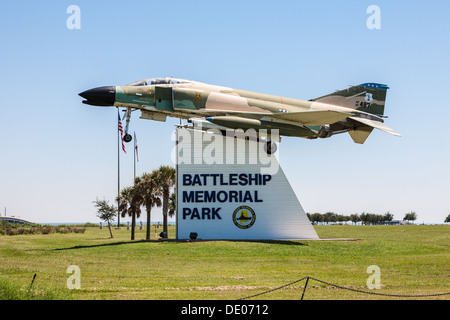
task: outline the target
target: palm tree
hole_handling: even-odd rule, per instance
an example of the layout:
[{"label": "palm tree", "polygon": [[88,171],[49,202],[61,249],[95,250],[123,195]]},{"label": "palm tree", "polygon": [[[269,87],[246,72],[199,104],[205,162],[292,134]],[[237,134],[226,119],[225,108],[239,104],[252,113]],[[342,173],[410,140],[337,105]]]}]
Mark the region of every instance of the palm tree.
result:
[{"label": "palm tree", "polygon": [[141,195],[142,199],[142,205],[145,206],[147,214],[147,221],[146,240],[150,240],[151,215],[151,211],[152,207],[157,206],[161,206],[161,199],[159,198],[160,192],[155,177],[157,172],[153,171],[152,173],[145,173],[140,177],[136,178],[135,185]]},{"label": "palm tree", "polygon": [[[169,217],[173,217],[176,213],[176,193],[174,192],[170,194],[169,201],[169,209],[168,211]],[[450,218],[450,215],[449,216]]]},{"label": "palm tree", "polygon": [[130,198],[130,188],[125,188],[121,190],[119,195],[117,196],[116,200],[118,203],[118,214],[120,214],[123,218],[128,212],[128,201]]},{"label": "palm tree", "polygon": [[142,199],[142,197],[137,187],[133,186],[122,189],[118,198],[119,206],[119,212],[123,218],[127,215],[132,217],[132,221],[131,240],[135,240],[135,234],[136,218],[140,218]]},{"label": "palm tree", "polygon": [[159,168],[155,173],[155,178],[160,189],[163,199],[162,205],[163,217],[163,231],[167,234],[168,229],[167,222],[167,217],[169,208],[169,204],[170,190],[175,184],[176,174],[176,169],[168,165],[164,165],[159,167]]}]

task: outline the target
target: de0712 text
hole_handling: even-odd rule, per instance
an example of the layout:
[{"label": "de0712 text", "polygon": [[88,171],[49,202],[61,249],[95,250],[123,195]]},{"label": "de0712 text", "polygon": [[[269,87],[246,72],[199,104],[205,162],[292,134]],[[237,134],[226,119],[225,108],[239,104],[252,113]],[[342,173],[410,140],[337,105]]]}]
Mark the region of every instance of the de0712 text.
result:
[{"label": "de0712 text", "polygon": [[244,304],[230,305],[227,304],[225,309],[225,313],[227,314],[242,315],[249,315],[253,314],[264,315],[268,315],[268,305],[248,305]]}]

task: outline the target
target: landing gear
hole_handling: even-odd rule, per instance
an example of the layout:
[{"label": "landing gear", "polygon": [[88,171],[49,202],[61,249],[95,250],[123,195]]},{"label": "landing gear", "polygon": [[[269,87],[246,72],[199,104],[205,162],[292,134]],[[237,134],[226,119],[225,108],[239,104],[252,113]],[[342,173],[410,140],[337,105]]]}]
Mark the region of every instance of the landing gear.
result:
[{"label": "landing gear", "polygon": [[124,116],[126,119],[125,133],[124,137],[124,141],[127,143],[131,142],[132,141],[132,137],[129,133],[128,135],[128,129],[131,116],[131,112],[132,112],[131,108],[127,108],[127,109]]},{"label": "landing gear", "polygon": [[124,139],[125,143],[126,141],[127,143],[132,141],[132,137],[131,135],[127,133],[128,134],[125,134]]},{"label": "landing gear", "polygon": [[276,152],[277,148],[277,144],[274,142],[270,140],[269,140],[264,143],[264,149],[267,154],[272,154]]}]

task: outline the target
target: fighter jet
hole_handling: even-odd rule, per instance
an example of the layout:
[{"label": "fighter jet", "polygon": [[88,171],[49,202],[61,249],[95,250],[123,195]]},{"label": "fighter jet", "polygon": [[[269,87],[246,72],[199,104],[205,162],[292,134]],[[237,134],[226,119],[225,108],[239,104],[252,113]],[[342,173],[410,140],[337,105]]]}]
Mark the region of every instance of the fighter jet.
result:
[{"label": "fighter jet", "polygon": [[127,133],[132,111],[140,110],[141,114],[140,118],[164,122],[168,116],[187,120],[186,128],[217,129],[223,132],[232,129],[253,129],[257,132],[270,132],[266,137],[266,148],[270,154],[276,147],[270,136],[271,130],[278,129],[279,136],[290,136],[310,139],[327,138],[340,133],[348,132],[355,143],[363,144],[374,128],[398,136],[400,135],[384,124],[384,112],[386,93],[389,88],[386,84],[372,83],[364,83],[308,100],[302,100],[267,94],[235,89],[228,87],[169,77],[144,79],[120,86],[103,86],[87,90],[78,94],[85,99],[82,103],[95,106],[111,106],[125,109],[126,124],[124,141],[131,142],[131,135]]}]

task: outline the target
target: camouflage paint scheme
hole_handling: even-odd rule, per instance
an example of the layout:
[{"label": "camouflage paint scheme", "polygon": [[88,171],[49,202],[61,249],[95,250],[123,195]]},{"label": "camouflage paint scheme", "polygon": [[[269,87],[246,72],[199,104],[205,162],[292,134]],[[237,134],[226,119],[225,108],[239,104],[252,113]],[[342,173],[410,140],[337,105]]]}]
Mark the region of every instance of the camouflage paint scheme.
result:
[{"label": "camouflage paint scheme", "polygon": [[124,86],[115,86],[115,95],[114,106],[134,110],[141,109],[141,118],[159,121],[165,121],[167,116],[188,119],[193,123],[197,122],[202,124],[202,129],[206,130],[210,128],[227,129],[278,129],[280,136],[292,136],[312,139],[329,137],[336,133],[349,132],[354,142],[363,144],[374,128],[396,135],[400,135],[383,124],[383,118],[386,95],[388,87],[382,84],[372,83],[365,83],[310,100],[301,100],[241,90],[193,81],[169,77],[145,79],[134,82]]}]

